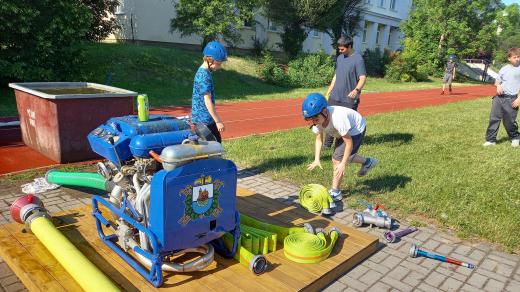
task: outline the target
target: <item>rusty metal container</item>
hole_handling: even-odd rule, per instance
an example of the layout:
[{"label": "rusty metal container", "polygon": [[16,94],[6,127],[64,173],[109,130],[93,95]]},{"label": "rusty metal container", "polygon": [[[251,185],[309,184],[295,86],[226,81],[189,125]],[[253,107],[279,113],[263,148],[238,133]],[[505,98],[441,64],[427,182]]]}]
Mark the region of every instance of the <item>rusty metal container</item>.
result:
[{"label": "rusty metal container", "polygon": [[8,85],[15,90],[16,102],[19,115],[22,138],[25,144],[53,160],[60,163],[81,161],[100,157],[91,150],[87,138],[89,132],[112,117],[133,114],[134,100],[138,93],[118,88],[94,83],[78,82],[36,82],[34,83],[12,83]]}]

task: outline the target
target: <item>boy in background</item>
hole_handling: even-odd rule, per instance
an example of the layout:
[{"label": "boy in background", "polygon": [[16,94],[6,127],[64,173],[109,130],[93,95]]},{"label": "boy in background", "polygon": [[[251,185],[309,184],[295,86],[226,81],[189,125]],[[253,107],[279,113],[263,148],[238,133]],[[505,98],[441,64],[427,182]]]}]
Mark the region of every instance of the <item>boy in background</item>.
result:
[{"label": "boy in background", "polygon": [[518,131],[518,126],[516,121],[520,99],[518,96],[520,88],[520,48],[512,48],[508,50],[508,59],[509,63],[501,68],[498,74],[495,84],[497,88],[497,94],[492,99],[492,105],[489,123],[486,133],[486,141],[482,146],[491,146],[496,144],[496,138],[499,128],[501,120],[502,121],[509,137],[512,147],[518,147],[520,144],[520,134]]},{"label": "boy in background", "polygon": [[449,92],[451,95],[452,91],[452,82],[455,77],[456,67],[455,56],[451,54],[445,68],[445,73],[443,79],[443,83],[441,95],[444,95],[445,91],[446,84],[448,84],[449,88]]}]

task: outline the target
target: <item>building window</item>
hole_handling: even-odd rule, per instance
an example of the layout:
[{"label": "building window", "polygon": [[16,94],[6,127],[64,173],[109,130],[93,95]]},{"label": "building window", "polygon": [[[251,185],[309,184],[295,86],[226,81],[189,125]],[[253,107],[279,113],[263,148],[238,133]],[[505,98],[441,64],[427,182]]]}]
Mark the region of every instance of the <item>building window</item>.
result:
[{"label": "building window", "polygon": [[116,7],[115,12],[116,15],[125,14],[124,9],[124,7],[122,1],[119,1],[119,3]]},{"label": "building window", "polygon": [[390,0],[390,9],[394,11],[396,11],[395,7],[396,3],[396,0]]},{"label": "building window", "polygon": [[274,32],[278,32],[278,28],[276,24],[270,20],[268,20],[268,30]]},{"label": "building window", "polygon": [[384,8],[384,0],[379,0],[379,5],[377,6]]},{"label": "building window", "polygon": [[371,0],[365,0],[365,2],[363,3],[370,5],[371,4]]},{"label": "building window", "polygon": [[313,29],[311,32],[311,35],[314,37],[319,38],[319,31]]},{"label": "building window", "polygon": [[380,39],[382,34],[381,33],[381,26],[378,25],[377,31],[376,34],[376,47],[379,47],[380,43]]},{"label": "building window", "polygon": [[251,18],[244,21],[244,25],[243,26],[247,28],[252,28],[254,25],[254,21],[252,17]]},{"label": "building window", "polygon": [[369,24],[368,22],[365,22],[365,24],[363,28],[363,33],[362,42],[365,43],[366,43],[367,39],[367,36]]}]

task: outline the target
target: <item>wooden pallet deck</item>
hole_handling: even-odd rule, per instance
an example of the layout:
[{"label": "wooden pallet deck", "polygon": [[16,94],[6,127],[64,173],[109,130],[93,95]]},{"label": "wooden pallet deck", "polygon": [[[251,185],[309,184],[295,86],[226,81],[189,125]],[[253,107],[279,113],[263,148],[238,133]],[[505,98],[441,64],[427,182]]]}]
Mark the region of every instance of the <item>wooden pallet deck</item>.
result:
[{"label": "wooden pallet deck", "polygon": [[[53,214],[55,224],[64,235],[72,242],[98,267],[125,291],[181,290],[186,291],[210,290],[227,292],[240,290],[257,291],[273,291],[290,290],[315,291],[325,286],[376,251],[378,239],[371,235],[311,214],[301,208],[282,204],[273,199],[239,188],[237,202],[239,211],[268,222],[285,226],[300,225],[308,221],[314,228],[335,226],[342,230],[342,234],[328,260],[315,264],[298,264],[286,259],[281,249],[267,255],[270,266],[264,274],[256,276],[234,260],[215,256],[215,261],[203,271],[184,274],[176,273],[165,273],[164,285],[157,290],[136,272],[114,252],[102,242],[97,233],[90,206]],[[22,232],[25,226],[15,223],[0,226],[0,255],[30,291],[82,291],[79,286],[31,232]]]}]

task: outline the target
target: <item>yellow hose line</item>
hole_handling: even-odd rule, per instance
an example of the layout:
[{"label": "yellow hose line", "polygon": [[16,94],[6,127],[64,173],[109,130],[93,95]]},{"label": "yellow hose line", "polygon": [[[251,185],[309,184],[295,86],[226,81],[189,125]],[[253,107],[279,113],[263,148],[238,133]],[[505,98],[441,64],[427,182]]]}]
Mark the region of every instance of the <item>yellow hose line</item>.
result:
[{"label": "yellow hose line", "polygon": [[292,234],[286,237],[284,243],[284,253],[287,258],[298,263],[316,263],[325,260],[330,254],[339,236],[339,232],[334,229],[330,233],[330,241],[328,245],[324,232],[319,232],[316,235],[308,233],[304,233]]},{"label": "yellow hose line", "polygon": [[333,201],[329,194],[328,190],[323,186],[319,184],[307,184],[302,187],[299,194],[299,200],[301,205],[310,212],[315,213],[320,213],[324,209],[328,209]]},{"label": "yellow hose line", "polygon": [[[301,227],[289,227],[289,228],[267,223],[260,221],[257,219],[244,214],[240,214],[241,226],[244,225],[268,232],[276,235],[276,242],[282,245],[286,236],[290,234],[297,233],[301,233],[305,232],[305,229]],[[276,251],[276,248],[272,249]]]},{"label": "yellow hose line", "polygon": [[56,259],[75,280],[85,291],[93,291],[97,292],[104,291],[120,291],[118,287],[108,278],[93,264],[58,230],[48,218],[44,217],[38,217],[31,221],[30,227],[32,231],[40,241]]}]

